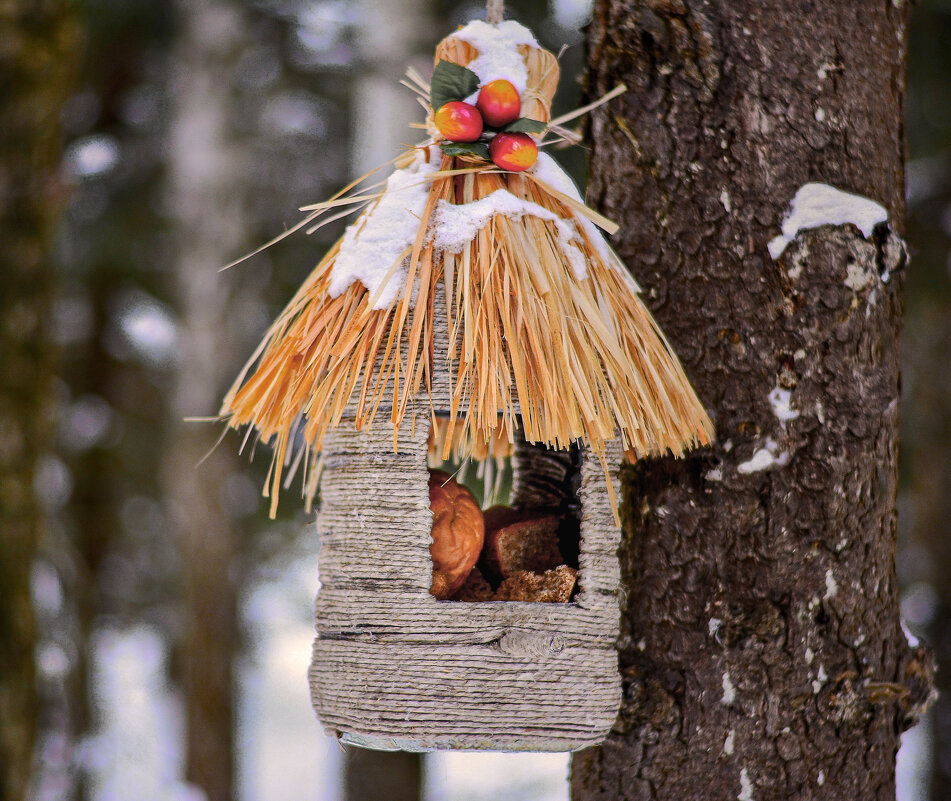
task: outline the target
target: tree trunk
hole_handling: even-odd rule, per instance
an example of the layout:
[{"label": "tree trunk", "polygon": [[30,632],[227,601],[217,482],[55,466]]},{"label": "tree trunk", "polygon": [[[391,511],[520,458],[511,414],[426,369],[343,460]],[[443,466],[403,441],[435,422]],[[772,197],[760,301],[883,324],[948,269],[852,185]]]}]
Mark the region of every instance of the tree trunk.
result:
[{"label": "tree trunk", "polygon": [[162,470],[171,528],[181,559],[184,604],[182,634],[176,659],[184,696],[186,720],[186,779],[202,788],[209,801],[230,801],[234,796],[233,660],[239,643],[236,621],[235,534],[231,517],[221,503],[223,484],[234,459],[229,448],[218,448],[199,465],[214,444],[219,431],[208,425],[185,424],[184,417],[215,414],[230,362],[223,352],[229,281],[217,273],[225,254],[236,252],[244,245],[243,163],[232,132],[235,123],[231,92],[221,87],[222,80],[232,75],[244,42],[244,19],[230,2],[177,3],[180,29],[173,55],[174,75],[169,172],[169,205],[172,210],[178,254],[174,269],[175,303],[181,322],[180,356],[172,394],[170,426]]},{"label": "tree trunk", "polygon": [[[390,161],[409,144],[420,138],[419,132],[409,128],[410,123],[420,121],[424,114],[412,93],[398,83],[409,63],[413,62],[427,28],[427,13],[432,0],[402,0],[398,3],[381,3],[374,0],[361,0],[356,4],[359,16],[357,43],[361,67],[360,76],[354,87],[351,158],[354,174],[360,175]],[[426,74],[426,60],[419,60],[416,66]]]},{"label": "tree trunk", "polygon": [[26,796],[39,714],[34,658],[36,643],[29,582],[43,527],[42,509],[34,489],[37,464],[50,446],[56,418],[52,410],[53,358],[43,333],[54,291],[55,274],[50,256],[54,226],[62,206],[63,192],[57,180],[62,144],[60,117],[62,106],[74,84],[80,33],[69,3],[37,0],[0,4],[0,216],[0,476],[0,722],[0,800],[19,801]]},{"label": "tree trunk", "polygon": [[[717,445],[682,460],[645,460],[626,473],[621,659],[625,696],[616,727],[603,746],[574,757],[571,784],[576,799],[894,799],[894,764],[899,732],[913,720],[930,693],[929,656],[909,646],[900,627],[895,570],[899,336],[903,267],[905,2],[808,3],[803,0],[598,0],[589,34],[589,93],[596,97],[623,81],[630,91],[593,115],[590,200],[622,226],[614,240],[715,420]],[[804,233],[775,261],[767,250],[798,187],[819,180],[884,204],[891,224],[866,240],[855,226],[824,226]]]}]

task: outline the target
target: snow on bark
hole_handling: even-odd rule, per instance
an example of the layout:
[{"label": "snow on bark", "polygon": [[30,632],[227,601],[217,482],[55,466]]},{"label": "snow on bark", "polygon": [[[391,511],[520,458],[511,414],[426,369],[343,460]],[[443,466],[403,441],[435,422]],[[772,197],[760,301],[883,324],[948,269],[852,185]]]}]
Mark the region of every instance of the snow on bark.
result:
[{"label": "snow on bark", "polygon": [[783,426],[789,421],[799,417],[799,412],[791,408],[791,391],[777,386],[769,393],[768,398],[769,402],[774,414]]},{"label": "snow on bark", "polygon": [[782,233],[769,242],[768,248],[773,260],[778,259],[788,245],[800,231],[816,228],[825,225],[841,226],[847,224],[855,225],[866,238],[870,237],[875,226],[888,220],[888,213],[882,205],[868,198],[846,192],[824,183],[807,183],[799,188],[782,223]]},{"label": "snow on bark", "polygon": [[740,779],[741,790],[737,797],[739,801],[753,801],[753,785],[746,768],[741,768]]},{"label": "snow on bark", "polygon": [[763,446],[755,451],[751,458],[737,465],[737,473],[748,474],[769,469],[775,466],[784,466],[789,462],[789,453],[777,453],[778,444],[771,438],[766,438]]},{"label": "snow on bark", "polygon": [[504,189],[499,189],[482,199],[464,204],[452,204],[442,200],[438,202],[434,233],[436,249],[459,253],[495,215],[503,215],[510,219],[517,220],[527,215],[555,223],[558,246],[579,281],[587,278],[587,264],[584,254],[574,242],[578,241],[578,231],[571,221],[560,218],[556,214],[536,203],[518,198]]}]

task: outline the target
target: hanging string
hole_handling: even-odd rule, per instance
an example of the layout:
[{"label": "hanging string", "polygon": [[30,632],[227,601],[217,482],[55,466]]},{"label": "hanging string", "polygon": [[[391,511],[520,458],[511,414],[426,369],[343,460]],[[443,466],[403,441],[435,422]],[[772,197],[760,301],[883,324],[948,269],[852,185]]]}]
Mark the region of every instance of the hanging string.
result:
[{"label": "hanging string", "polygon": [[504,0],[487,0],[486,9],[486,21],[491,24],[498,24],[503,21],[504,13]]}]

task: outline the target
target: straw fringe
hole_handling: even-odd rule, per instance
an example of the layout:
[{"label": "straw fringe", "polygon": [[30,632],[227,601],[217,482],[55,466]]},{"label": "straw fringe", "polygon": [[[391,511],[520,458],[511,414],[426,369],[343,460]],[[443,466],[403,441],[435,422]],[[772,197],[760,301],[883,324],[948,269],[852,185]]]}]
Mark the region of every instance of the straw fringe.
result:
[{"label": "straw fringe", "polygon": [[[230,427],[253,426],[261,440],[274,443],[274,455],[265,492],[275,513],[284,466],[301,461],[293,452],[303,449],[303,494],[309,505],[316,490],[319,454],[326,431],[350,416],[357,428],[369,427],[386,399],[395,433],[414,399],[427,392],[431,407],[433,370],[448,370],[453,388],[450,409],[436,431],[443,458],[497,455],[521,424],[526,440],[564,449],[577,440],[587,441],[598,455],[618,432],[631,455],[674,454],[711,441],[713,428],[668,343],[624,274],[604,260],[576,223],[578,241],[588,264],[588,276],[580,282],[564,259],[555,223],[527,215],[518,221],[496,214],[459,253],[435,253],[429,224],[439,200],[467,204],[503,188],[568,220],[577,220],[577,206],[526,175],[473,168],[467,160],[444,157],[432,183],[416,240],[404,259],[409,277],[402,293],[387,310],[372,309],[374,298],[357,282],[336,298],[329,295],[330,276],[340,243],[327,254],[281,314],[223,402],[221,413]],[[445,314],[450,346],[446,363],[434,365],[434,315]],[[438,284],[445,287],[446,309],[434,307]]]}]

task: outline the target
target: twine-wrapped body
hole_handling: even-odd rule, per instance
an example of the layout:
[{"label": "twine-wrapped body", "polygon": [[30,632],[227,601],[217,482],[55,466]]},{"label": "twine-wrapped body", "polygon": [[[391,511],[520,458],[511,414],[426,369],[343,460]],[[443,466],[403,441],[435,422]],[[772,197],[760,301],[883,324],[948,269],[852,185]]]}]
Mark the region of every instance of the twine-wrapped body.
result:
[{"label": "twine-wrapped body", "polygon": [[[590,450],[583,451],[579,497],[582,507],[578,594],[571,603],[465,602],[436,600],[429,592],[432,570],[428,549],[432,522],[428,491],[428,399],[411,400],[399,437],[399,452],[391,451],[392,425],[385,419],[368,431],[341,424],[325,437],[319,525],[321,586],[316,605],[317,634],[309,676],[314,708],[329,734],[347,743],[384,750],[470,749],[512,751],[570,751],[600,743],[615,721],[621,693],[615,644],[620,626],[617,602],[619,533],[598,460]],[[521,471],[534,469],[531,449],[519,440],[514,465],[516,485],[526,478]],[[442,409],[452,397],[451,381],[436,378],[433,389],[435,406]],[[615,483],[621,456],[617,439],[609,444],[610,480]],[[448,347],[447,332],[440,324],[435,334],[437,355]]]}]

